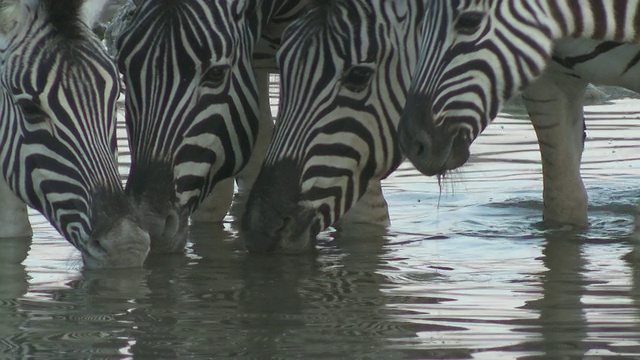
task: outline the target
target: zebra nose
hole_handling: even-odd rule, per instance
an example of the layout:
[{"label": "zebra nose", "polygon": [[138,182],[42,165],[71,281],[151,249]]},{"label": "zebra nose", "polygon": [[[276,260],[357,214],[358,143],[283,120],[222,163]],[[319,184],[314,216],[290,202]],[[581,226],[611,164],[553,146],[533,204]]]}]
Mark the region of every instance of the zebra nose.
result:
[{"label": "zebra nose", "polygon": [[409,145],[405,149],[406,155],[410,158],[416,158],[420,159],[424,158],[428,156],[431,144],[431,140],[429,135],[423,132],[421,132],[414,134],[411,139],[402,142]]},{"label": "zebra nose", "polygon": [[432,146],[432,139],[429,133],[428,133],[423,129],[419,127],[409,126],[402,126],[399,130],[399,139],[401,150],[412,162],[417,161],[426,161],[430,154],[430,150]]},{"label": "zebra nose", "polygon": [[291,235],[294,230],[296,223],[295,215],[291,214],[282,214],[276,215],[272,213],[270,216],[263,216],[263,211],[255,211],[256,209],[251,208],[245,212],[242,219],[241,232],[241,237],[245,244],[246,249],[252,253],[271,253],[281,250],[287,238]]},{"label": "zebra nose", "polygon": [[293,225],[294,221],[293,217],[289,216],[284,216],[276,226],[269,227],[264,230],[264,233],[259,235],[255,233],[248,233],[245,239],[245,244],[249,252],[260,253],[271,253],[277,251],[282,247],[283,235],[288,233]]},{"label": "zebra nose", "polygon": [[460,123],[454,123],[447,126],[446,131],[455,146],[461,146],[468,147],[471,143],[471,136],[469,130]]},{"label": "zebra nose", "polygon": [[164,238],[171,239],[178,233],[180,225],[180,219],[176,211],[171,210],[167,215],[164,221],[164,225],[162,235]]},{"label": "zebra nose", "polygon": [[127,267],[137,267],[141,266],[150,250],[150,239],[149,234],[138,226],[137,222],[131,219],[122,219],[113,225],[113,227],[107,231],[98,235],[92,239],[90,251],[91,257],[84,257],[87,268],[110,267],[114,268]]},{"label": "zebra nose", "polygon": [[286,216],[281,219],[281,223],[280,226],[276,227],[272,234],[270,234],[270,236],[277,239],[281,239],[288,234],[291,233],[294,222],[294,218],[291,216]]},{"label": "zebra nose", "polygon": [[428,161],[433,143],[432,132],[427,130],[434,130],[433,118],[430,112],[430,107],[424,105],[431,103],[428,99],[419,94],[411,94],[408,98],[399,123],[398,136],[399,143],[401,150],[409,159],[413,163],[419,162],[420,163]]}]

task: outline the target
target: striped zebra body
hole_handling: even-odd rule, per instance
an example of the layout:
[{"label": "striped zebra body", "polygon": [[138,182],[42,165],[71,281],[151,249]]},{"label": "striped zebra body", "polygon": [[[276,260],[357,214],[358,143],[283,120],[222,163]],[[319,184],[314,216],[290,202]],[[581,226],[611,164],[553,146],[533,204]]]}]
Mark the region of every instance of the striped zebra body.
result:
[{"label": "striped zebra body", "polygon": [[281,96],[275,132],[263,165],[249,197],[241,223],[241,235],[248,249],[257,252],[274,251],[297,252],[312,246],[318,233],[332,224],[354,222],[388,224],[387,206],[381,192],[380,181],[396,168],[402,159],[394,137],[410,81],[410,75],[416,61],[419,41],[419,19],[423,13],[425,0],[399,1],[332,0],[311,5],[308,11],[287,28],[278,55],[278,62],[281,74]]},{"label": "striped zebra body", "polygon": [[75,0],[9,0],[0,2],[0,110],[3,115],[1,124],[0,162],[5,183],[0,186],[0,193],[18,213],[8,214],[3,208],[3,222],[19,220],[24,226],[27,221],[14,218],[27,216],[18,199],[39,211],[64,237],[80,251],[86,267],[118,267],[141,266],[149,250],[149,235],[139,228],[134,208],[124,194],[117,169],[115,109],[119,86],[117,68],[89,27],[94,4]]},{"label": "striped zebra body", "polygon": [[542,1],[506,0],[490,2],[480,1],[451,1],[435,0],[427,8],[424,26],[425,35],[406,106],[398,129],[401,148],[417,169],[428,175],[441,175],[464,164],[468,160],[470,144],[497,115],[507,99],[522,91],[540,144],[544,179],[544,222],[587,226],[587,198],[580,175],[580,165],[584,136],[582,97],[588,82],[625,86],[636,90],[633,80],[637,75],[637,55],[640,23],[635,20],[639,13],[639,1]]},{"label": "striped zebra body", "polygon": [[[220,221],[228,209],[233,193],[233,176],[238,175],[244,181],[239,181],[240,190],[248,191],[255,175],[250,169],[260,165],[262,148],[266,148],[273,124],[268,105],[268,90],[267,69],[257,74],[254,58],[257,42],[269,29],[269,21],[282,21],[288,16],[294,16],[300,0],[274,1],[251,0],[233,1],[187,0],[142,0],[133,14],[129,25],[117,41],[118,63],[127,87],[126,116],[133,165],[125,190],[133,196],[142,212],[151,236],[152,251],[165,252],[181,251],[186,241],[189,217],[203,202],[208,195],[212,198],[205,204],[208,213],[217,212]],[[277,39],[277,34],[269,34],[269,39]]]},{"label": "striped zebra body", "polygon": [[[424,173],[434,175],[462,165],[468,159],[468,146],[497,114],[506,100],[518,93],[540,76],[551,60],[555,42],[566,37],[632,42],[636,40],[639,25],[632,22],[633,14],[637,14],[638,1],[592,1],[587,4],[577,1],[546,1],[502,0],[490,2],[475,0],[467,1],[457,0],[451,1],[437,0],[431,2],[426,12],[424,37],[419,63],[414,74],[411,90],[400,130],[402,146],[410,160]],[[622,22],[614,17],[617,12],[626,15]]]}]

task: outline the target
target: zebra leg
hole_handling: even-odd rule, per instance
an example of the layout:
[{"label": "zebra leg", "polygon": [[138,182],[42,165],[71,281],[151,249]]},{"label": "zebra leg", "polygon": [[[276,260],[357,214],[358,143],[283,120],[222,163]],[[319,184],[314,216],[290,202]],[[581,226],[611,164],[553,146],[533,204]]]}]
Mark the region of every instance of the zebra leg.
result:
[{"label": "zebra leg", "polygon": [[269,145],[273,133],[274,123],[270,107],[269,90],[269,73],[268,69],[256,69],[255,71],[259,94],[260,116],[260,122],[258,136],[255,142],[251,157],[245,167],[236,176],[236,180],[238,187],[238,196],[243,197],[249,193],[256,179],[262,165],[266,151]]},{"label": "zebra leg", "polygon": [[587,194],[580,173],[581,158],[584,145],[584,119],[582,99],[588,83],[578,78],[548,69],[537,81],[527,87],[523,95],[526,107],[536,132],[540,149],[543,175],[543,198],[544,202],[543,219],[547,225],[566,224],[583,227],[588,225],[587,209],[588,201]]},{"label": "zebra leg", "polygon": [[382,227],[386,227],[390,225],[388,206],[383,194],[381,187],[381,183],[379,179],[370,180],[365,194],[357,201],[355,205],[344,214],[333,226],[339,228],[348,224],[352,224],[356,223],[377,225]]},{"label": "zebra leg", "polygon": [[212,191],[191,215],[190,220],[197,222],[221,222],[225,217],[232,203],[234,191],[234,178],[228,178],[216,184]]},{"label": "zebra leg", "polygon": [[29,221],[26,204],[16,196],[10,189],[4,179],[0,179],[0,204],[3,204],[0,207],[0,238],[17,237],[32,237],[32,229]]}]

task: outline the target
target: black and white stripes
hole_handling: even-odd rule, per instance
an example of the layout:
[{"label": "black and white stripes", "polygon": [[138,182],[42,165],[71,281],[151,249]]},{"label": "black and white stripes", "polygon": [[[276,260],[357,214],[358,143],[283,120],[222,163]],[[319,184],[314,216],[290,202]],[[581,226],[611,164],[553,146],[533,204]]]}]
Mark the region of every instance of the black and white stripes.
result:
[{"label": "black and white stripes", "polygon": [[495,117],[509,98],[522,92],[540,145],[544,179],[544,218],[546,222],[587,226],[587,198],[580,174],[580,166],[584,137],[582,96],[589,82],[630,87],[638,91],[637,72],[640,26],[639,1],[579,0],[499,0],[493,1],[471,0],[434,0],[429,2],[424,21],[424,39],[409,95],[399,128],[400,147],[418,170],[428,175],[441,175],[464,164],[469,159],[469,146]]},{"label": "black and white stripes", "polygon": [[638,8],[640,2],[636,0],[622,1],[595,0],[591,1],[566,0],[562,1],[540,0],[535,1],[515,0],[484,1],[480,0],[434,0],[429,3],[424,22],[425,38],[421,46],[419,63],[414,74],[409,97],[400,129],[401,143],[407,155],[420,170],[429,175],[438,174],[461,165],[468,159],[468,146],[497,114],[506,100],[521,91],[542,73],[551,59],[554,43],[563,37],[579,37],[601,40],[634,42],[638,37]]},{"label": "black and white stripes", "polygon": [[[4,1],[0,13],[2,29],[0,107],[3,118],[1,124],[0,159],[4,178],[14,193],[22,200],[42,213],[60,233],[82,252],[86,265],[90,267],[140,266],[149,250],[149,238],[137,225],[133,210],[124,194],[117,169],[115,109],[119,88],[118,74],[114,63],[82,18],[83,1],[28,0],[24,1]],[[104,215],[115,208],[119,212],[114,214]]]},{"label": "black and white stripes", "polygon": [[[254,61],[260,54],[255,51],[256,45],[270,21],[293,11],[301,0],[275,1],[247,0],[235,1],[182,0],[143,0],[117,44],[118,63],[127,87],[126,114],[132,157],[132,169],[125,189],[138,203],[150,232],[154,250],[165,252],[181,251],[185,243],[189,217],[220,182],[234,176],[248,163],[260,136],[269,138],[270,132],[263,131],[260,121],[260,99]],[[273,126],[273,120],[267,115],[267,130]],[[233,192],[233,184],[227,181],[229,195]],[[277,33],[269,33],[269,39],[278,39]]]},{"label": "black and white stripes", "polygon": [[[242,224],[248,249],[255,251],[285,250],[294,251],[308,247],[319,231],[333,224],[345,214],[355,214],[353,221],[388,224],[385,202],[380,191],[380,180],[397,167],[401,159],[395,139],[396,127],[407,91],[419,41],[419,19],[423,12],[423,1],[349,1],[334,0],[314,3],[306,14],[287,28],[278,58],[281,75],[281,92],[279,112],[274,135],[262,169],[250,196]],[[361,211],[350,211],[367,193],[371,198]]]}]

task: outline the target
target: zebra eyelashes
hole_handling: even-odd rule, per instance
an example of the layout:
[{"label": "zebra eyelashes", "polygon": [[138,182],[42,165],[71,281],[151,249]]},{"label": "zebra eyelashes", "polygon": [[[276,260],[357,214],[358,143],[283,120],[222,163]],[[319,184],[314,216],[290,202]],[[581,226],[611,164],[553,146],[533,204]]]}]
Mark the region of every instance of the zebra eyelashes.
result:
[{"label": "zebra eyelashes", "polygon": [[203,74],[202,81],[202,85],[212,87],[217,87],[221,86],[224,82],[227,74],[230,67],[229,65],[215,65],[217,66],[212,66]]},{"label": "zebra eyelashes", "polygon": [[374,71],[372,68],[364,66],[351,66],[346,72],[343,76],[342,80],[342,84],[349,90],[353,92],[361,92],[365,90],[368,86],[371,81]]},{"label": "zebra eyelashes", "polygon": [[485,15],[481,12],[473,11],[469,11],[463,13],[459,15],[455,25],[455,30],[459,33],[465,35],[472,35],[479,29],[483,19]]}]

